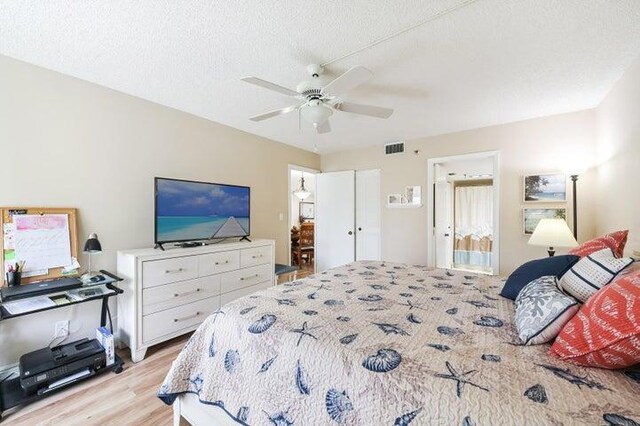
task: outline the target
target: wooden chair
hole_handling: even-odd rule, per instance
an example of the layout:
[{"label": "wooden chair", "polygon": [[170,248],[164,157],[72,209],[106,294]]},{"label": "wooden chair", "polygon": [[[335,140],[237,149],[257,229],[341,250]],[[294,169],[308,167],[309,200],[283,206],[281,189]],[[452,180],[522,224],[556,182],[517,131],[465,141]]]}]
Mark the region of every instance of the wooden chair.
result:
[{"label": "wooden chair", "polygon": [[292,258],[294,264],[301,265],[304,257],[306,256],[309,263],[314,262],[314,223],[306,222],[300,225],[298,244],[292,248],[293,260]]}]

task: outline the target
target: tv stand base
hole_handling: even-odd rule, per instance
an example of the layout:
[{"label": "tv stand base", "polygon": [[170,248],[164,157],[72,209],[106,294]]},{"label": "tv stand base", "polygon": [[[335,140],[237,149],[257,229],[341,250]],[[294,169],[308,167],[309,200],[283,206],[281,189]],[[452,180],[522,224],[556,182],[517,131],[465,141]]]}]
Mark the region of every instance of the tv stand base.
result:
[{"label": "tv stand base", "polygon": [[242,242],[240,241],[245,241],[245,240],[249,242],[251,242],[251,240],[247,237],[249,236],[244,236],[238,241]]},{"label": "tv stand base", "polygon": [[156,243],[154,247],[154,249],[159,249],[163,251],[165,251],[164,246],[163,248],[162,243]]}]

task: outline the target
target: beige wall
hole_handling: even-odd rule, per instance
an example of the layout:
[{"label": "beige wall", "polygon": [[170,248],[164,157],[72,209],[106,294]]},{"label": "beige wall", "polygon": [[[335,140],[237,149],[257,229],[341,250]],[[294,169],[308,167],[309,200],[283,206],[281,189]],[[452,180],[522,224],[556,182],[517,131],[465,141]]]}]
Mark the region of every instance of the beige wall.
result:
[{"label": "beige wall", "polygon": [[[0,143],[2,162],[0,169],[0,205],[37,206],[69,206],[79,208],[81,244],[89,232],[98,232],[104,252],[94,257],[94,267],[116,271],[116,250],[151,246],[153,242],[153,176],[161,176],[218,182],[252,186],[252,236],[277,239],[277,261],[287,261],[288,163],[319,169],[319,155],[269,140],[73,78],[0,56]],[[54,334],[54,320],[72,318],[71,327],[77,337],[91,334],[99,313],[97,305],[88,308],[61,309],[55,312],[0,323],[0,365],[15,361],[21,352],[46,345]]]},{"label": "beige wall", "polygon": [[[426,190],[427,170],[427,159],[483,151],[499,150],[501,154],[500,257],[502,274],[507,274],[525,261],[546,255],[544,248],[527,246],[528,238],[522,234],[522,176],[529,173],[550,172],[561,170],[588,169],[580,176],[580,187],[585,189],[580,193],[579,212],[579,240],[583,241],[592,237],[595,231],[595,221],[593,213],[594,193],[588,188],[593,188],[596,139],[594,110],[579,112],[525,121],[434,137],[407,141],[404,155],[385,156],[380,146],[322,156],[322,172],[350,169],[381,169],[382,199],[386,199],[386,194],[402,192],[407,185],[422,185]],[[427,206],[417,209],[393,209],[383,208],[382,223],[383,259],[425,264],[427,256],[426,236],[427,230]],[[567,202],[568,213],[571,217],[571,205]]]},{"label": "beige wall", "polygon": [[601,164],[598,168],[598,193],[596,229],[599,234],[622,229],[630,229],[626,253],[630,254],[635,250],[640,250],[640,57],[628,70],[597,109],[598,143],[598,157]]}]

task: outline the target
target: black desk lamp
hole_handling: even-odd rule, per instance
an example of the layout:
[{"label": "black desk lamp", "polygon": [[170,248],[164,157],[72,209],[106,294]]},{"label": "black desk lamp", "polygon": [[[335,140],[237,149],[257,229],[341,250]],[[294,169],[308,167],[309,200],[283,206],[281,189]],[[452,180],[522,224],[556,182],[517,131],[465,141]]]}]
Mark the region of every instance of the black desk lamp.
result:
[{"label": "black desk lamp", "polygon": [[85,243],[83,252],[89,255],[89,268],[88,272],[83,275],[82,278],[83,280],[89,279],[93,276],[91,264],[91,259],[93,254],[102,253],[102,248],[97,236],[95,233],[91,233]]}]

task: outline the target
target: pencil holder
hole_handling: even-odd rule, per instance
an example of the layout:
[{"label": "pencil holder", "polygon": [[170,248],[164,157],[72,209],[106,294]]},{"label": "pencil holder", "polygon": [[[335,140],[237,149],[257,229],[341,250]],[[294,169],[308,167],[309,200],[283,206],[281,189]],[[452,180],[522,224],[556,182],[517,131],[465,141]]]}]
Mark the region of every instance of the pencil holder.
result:
[{"label": "pencil holder", "polygon": [[21,277],[21,272],[8,272],[6,273],[7,285],[10,287],[16,286],[20,285]]}]

